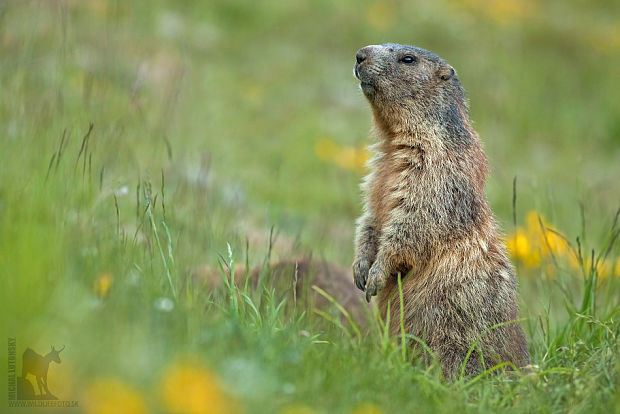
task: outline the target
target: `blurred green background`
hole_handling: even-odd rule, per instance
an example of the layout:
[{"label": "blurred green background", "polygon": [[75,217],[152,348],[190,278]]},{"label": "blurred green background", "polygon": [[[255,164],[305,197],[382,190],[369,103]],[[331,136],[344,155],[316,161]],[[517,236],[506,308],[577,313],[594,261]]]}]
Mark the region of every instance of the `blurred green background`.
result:
[{"label": "blurred green background", "polygon": [[[226,342],[236,337],[205,311],[205,292],[188,292],[168,321],[161,322],[156,302],[188,287],[182,283],[201,265],[216,267],[219,255],[228,257],[227,242],[239,260],[260,265],[268,252],[270,230],[276,235],[271,257],[282,258],[311,254],[348,267],[353,257],[354,220],[361,212],[359,182],[364,174],[365,146],[372,143],[370,110],[351,73],[356,50],[365,45],[387,42],[412,44],[438,53],[455,67],[470,100],[470,114],[492,165],[486,193],[506,234],[513,234],[513,178],[517,177],[517,225],[523,225],[527,211],[535,211],[573,242],[579,237],[585,252],[601,248],[620,203],[620,92],[617,81],[620,64],[620,3],[607,1],[516,0],[368,1],[272,1],[228,0],[188,1],[52,0],[48,1],[0,1],[0,255],[2,323],[7,335],[41,349],[67,342],[73,349],[76,378],[91,378],[104,372],[143,385],[179,354],[202,352],[209,343],[208,359],[216,366],[230,348],[247,356],[251,368],[268,377],[281,375],[255,365],[270,359]],[[559,322],[567,319],[555,277],[566,277],[566,288],[579,297],[581,287],[570,270],[552,273],[543,266],[519,267],[525,316],[535,321],[544,308]],[[620,249],[611,249],[601,308],[617,309]],[[315,378],[290,398],[312,401],[310,395],[328,385]],[[286,405],[276,391],[261,390],[267,413]],[[344,412],[358,400],[338,405],[329,399],[317,412]],[[277,355],[290,339],[271,342],[264,346]],[[72,385],[78,397],[83,386]],[[139,365],[129,370],[127,360]],[[249,401],[262,400],[250,393]]]}]

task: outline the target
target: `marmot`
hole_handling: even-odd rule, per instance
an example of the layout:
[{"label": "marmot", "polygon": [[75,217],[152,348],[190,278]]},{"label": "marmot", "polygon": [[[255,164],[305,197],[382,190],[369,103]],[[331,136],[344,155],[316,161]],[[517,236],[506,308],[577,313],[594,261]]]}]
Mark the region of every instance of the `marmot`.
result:
[{"label": "marmot", "polygon": [[509,362],[518,368],[527,365],[530,359],[524,334],[518,322],[517,286],[516,277],[484,193],[484,185],[488,167],[479,137],[472,127],[464,91],[453,67],[434,53],[412,46],[389,43],[364,47],[357,52],[354,73],[372,109],[378,143],[373,147],[377,154],[370,162],[371,171],[362,185],[365,195],[364,212],[357,222],[355,259],[353,265],[354,280],[358,288],[365,291],[367,300],[378,294],[379,308],[385,316],[389,303],[391,332],[396,335],[400,333],[400,304],[397,273],[402,275],[404,326],[407,334],[415,336],[426,343],[440,362],[445,378],[452,379],[458,377],[469,350],[476,342],[476,347],[467,360],[464,371],[466,375],[478,373],[503,362]]}]

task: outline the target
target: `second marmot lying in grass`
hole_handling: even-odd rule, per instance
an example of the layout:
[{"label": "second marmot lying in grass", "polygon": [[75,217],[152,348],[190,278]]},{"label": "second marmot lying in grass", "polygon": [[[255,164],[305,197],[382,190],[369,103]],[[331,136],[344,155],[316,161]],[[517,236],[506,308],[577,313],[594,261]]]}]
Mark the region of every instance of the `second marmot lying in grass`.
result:
[{"label": "second marmot lying in grass", "polygon": [[371,162],[372,171],[364,183],[366,196],[364,213],[358,221],[356,240],[356,255],[353,266],[355,284],[366,293],[367,299],[378,294],[379,306],[384,314],[390,309],[392,334],[400,333],[400,305],[397,274],[402,274],[404,325],[406,333],[423,340],[438,358],[445,376],[452,379],[460,372],[470,348],[477,343],[465,365],[465,374],[472,374],[506,361],[520,368],[530,362],[525,336],[518,322],[500,325],[518,319],[517,281],[484,193],[487,161],[477,134],[472,128],[463,89],[453,68],[437,55],[416,47],[396,44],[368,45],[357,52],[354,72],[372,109],[378,142],[375,147],[377,155]]}]

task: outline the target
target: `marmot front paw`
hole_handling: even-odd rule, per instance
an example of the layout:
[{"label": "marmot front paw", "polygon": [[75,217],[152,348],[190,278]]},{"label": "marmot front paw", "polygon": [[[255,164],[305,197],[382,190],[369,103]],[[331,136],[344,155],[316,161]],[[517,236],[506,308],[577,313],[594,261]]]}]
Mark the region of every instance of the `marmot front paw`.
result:
[{"label": "marmot front paw", "polygon": [[356,285],[359,289],[363,291],[365,289],[366,283],[371,265],[371,261],[364,257],[360,257],[354,261],[353,267],[353,271],[354,279]]},{"label": "marmot front paw", "polygon": [[367,302],[370,302],[370,298],[378,294],[379,292],[385,285],[388,273],[386,269],[380,262],[376,261],[371,268],[368,275],[366,286],[366,298]]}]

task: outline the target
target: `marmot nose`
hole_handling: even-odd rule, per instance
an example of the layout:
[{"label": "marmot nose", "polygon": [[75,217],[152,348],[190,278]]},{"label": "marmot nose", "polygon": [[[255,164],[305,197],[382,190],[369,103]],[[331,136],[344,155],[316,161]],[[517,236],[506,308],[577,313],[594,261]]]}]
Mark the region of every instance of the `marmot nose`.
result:
[{"label": "marmot nose", "polygon": [[362,63],[367,58],[367,54],[362,50],[361,50],[356,53],[356,60],[358,64]]}]

